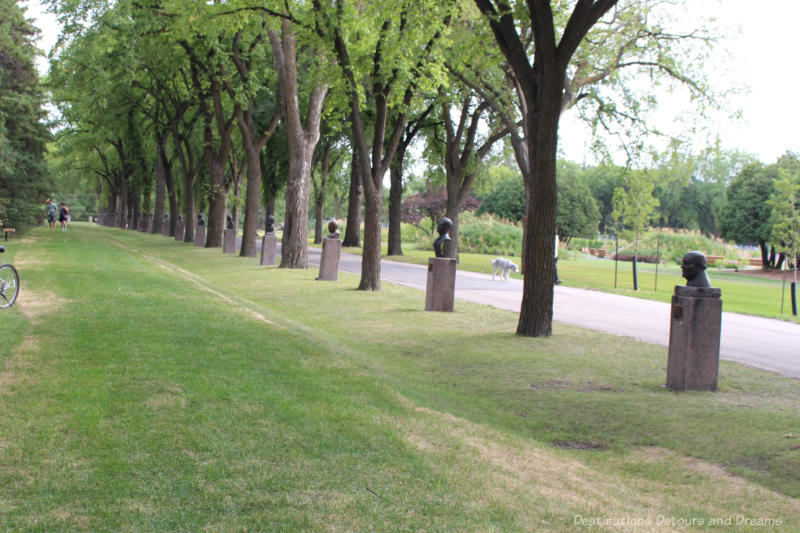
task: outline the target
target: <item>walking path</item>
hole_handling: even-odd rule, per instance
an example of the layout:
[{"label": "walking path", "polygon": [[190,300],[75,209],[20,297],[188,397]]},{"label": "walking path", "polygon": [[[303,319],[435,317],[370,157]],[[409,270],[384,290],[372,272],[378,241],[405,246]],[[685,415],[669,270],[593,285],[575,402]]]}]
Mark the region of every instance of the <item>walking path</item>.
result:
[{"label": "walking path", "polygon": [[[559,286],[555,288],[554,307],[554,320],[622,336],[627,336],[650,343],[668,346],[670,316],[670,304],[589,290]],[[723,312],[722,323],[721,358],[800,378],[800,324],[727,312]],[[457,271],[455,298],[517,312],[521,309],[522,281],[513,279],[508,282],[493,281],[491,275]],[[396,262],[384,259],[381,264],[381,278],[386,281],[422,290],[426,288],[427,266]],[[340,263],[340,271],[361,274],[361,256],[342,252]],[[320,248],[309,248],[309,259],[312,264],[319,264]]]}]

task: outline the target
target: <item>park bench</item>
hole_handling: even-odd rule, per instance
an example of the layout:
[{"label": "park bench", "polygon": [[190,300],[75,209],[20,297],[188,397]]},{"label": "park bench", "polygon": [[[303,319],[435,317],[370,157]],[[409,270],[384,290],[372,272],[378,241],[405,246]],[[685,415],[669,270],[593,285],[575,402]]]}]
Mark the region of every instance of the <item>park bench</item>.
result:
[{"label": "park bench", "polygon": [[9,233],[15,233],[16,230],[13,228],[3,228],[3,231],[5,235],[5,239],[7,242],[9,235]]},{"label": "park bench", "polygon": [[706,257],[706,263],[709,265],[713,265],[724,261],[724,256],[720,256],[708,255]]}]

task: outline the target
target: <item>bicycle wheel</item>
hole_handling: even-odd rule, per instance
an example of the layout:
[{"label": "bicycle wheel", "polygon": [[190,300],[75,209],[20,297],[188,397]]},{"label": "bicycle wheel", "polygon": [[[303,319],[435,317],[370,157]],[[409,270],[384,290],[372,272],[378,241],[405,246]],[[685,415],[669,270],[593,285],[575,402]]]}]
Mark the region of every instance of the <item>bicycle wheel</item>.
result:
[{"label": "bicycle wheel", "polygon": [[0,308],[6,308],[11,306],[17,298],[19,291],[19,276],[17,271],[11,264],[0,265]]}]

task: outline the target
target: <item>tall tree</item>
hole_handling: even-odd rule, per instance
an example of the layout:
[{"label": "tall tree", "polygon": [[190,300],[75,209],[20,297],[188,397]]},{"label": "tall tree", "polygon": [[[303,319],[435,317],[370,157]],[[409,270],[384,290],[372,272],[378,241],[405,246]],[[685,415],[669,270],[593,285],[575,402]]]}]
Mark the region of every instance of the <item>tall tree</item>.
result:
[{"label": "tall tree", "polygon": [[797,283],[798,260],[800,256],[800,161],[797,154],[788,153],[779,160],[778,178],[774,182],[775,190],[769,201],[772,207],[772,236],[779,249],[788,256],[793,267],[794,282]]},{"label": "tall tree", "polygon": [[49,133],[45,125],[44,100],[34,62],[37,52],[35,41],[36,29],[24,18],[24,12],[14,0],[0,0],[0,11],[3,15],[0,19],[0,218],[6,226],[22,230],[34,224],[43,218],[43,209],[49,184],[44,163],[45,146],[49,139]]},{"label": "tall tree", "polygon": [[[381,226],[383,179],[394,159],[409,115],[409,109],[423,82],[435,86],[437,64],[435,52],[450,21],[450,5],[435,2],[399,0],[391,5],[341,1],[330,7],[319,0],[314,0],[314,8],[320,15],[319,33],[333,48],[343,75],[350,107],[354,148],[358,153],[358,162],[365,199],[364,242],[359,290],[380,290]],[[368,142],[363,107],[368,108],[374,119],[372,135]]]},{"label": "tall tree", "polygon": [[766,167],[759,163],[753,163],[745,167],[731,182],[727,190],[727,204],[723,210],[720,227],[722,237],[740,244],[758,245],[761,250],[762,266],[765,270],[774,265],[774,253],[771,257],[769,245],[772,232],[772,209],[769,200],[774,191],[774,182],[777,177],[777,165],[771,165]]},{"label": "tall tree", "polygon": [[642,233],[647,229],[655,214],[655,210],[659,204],[659,200],[653,196],[654,187],[655,185],[650,174],[644,170],[636,170],[629,173],[624,187],[620,187],[615,190],[613,200],[614,210],[611,218],[616,222],[617,230],[634,241],[633,273],[634,289],[638,290],[637,270],[638,250],[639,239]]},{"label": "tall tree", "polygon": [[525,113],[522,118],[527,140],[525,183],[527,204],[523,265],[524,278],[522,304],[517,330],[518,334],[529,336],[550,336],[552,331],[553,289],[555,278],[554,250],[557,210],[556,165],[558,127],[569,63],[582,40],[598,20],[616,4],[616,0],[578,0],[565,26],[557,31],[552,8],[548,0],[528,0],[525,14],[530,22],[535,50],[531,64],[523,37],[519,34],[514,12],[505,0],[476,0],[476,4],[488,21],[496,40],[512,71],[523,97]]},{"label": "tall tree", "polygon": [[[605,98],[626,79],[619,73],[626,69],[645,73],[655,79],[662,75],[687,87],[695,96],[706,96],[705,87],[688,72],[695,62],[691,55],[682,55],[681,44],[695,40],[706,42],[706,36],[695,32],[673,33],[664,29],[648,16],[656,3],[669,6],[670,2],[658,0],[629,0],[618,5],[618,0],[581,0],[571,3],[530,0],[524,3],[511,0],[474,0],[489,26],[506,63],[510,90],[503,94],[490,85],[471,82],[503,115],[510,132],[512,145],[526,185],[527,210],[523,254],[524,289],[517,334],[529,336],[550,336],[552,328],[553,283],[555,273],[553,261],[557,211],[557,190],[555,177],[558,126],[561,112],[573,106],[592,103],[596,119],[607,125],[609,118],[629,125],[628,118],[636,119],[636,111],[648,98],[627,98],[631,93],[623,91],[622,103]],[[507,94],[519,95],[514,106],[508,104]],[[634,120],[639,127],[645,123]]]},{"label": "tall tree", "polygon": [[[298,62],[295,29],[289,20],[285,19],[281,21],[281,34],[280,39],[275,31],[269,33],[275,55],[278,59],[277,64],[282,73],[280,77],[283,89],[284,101],[284,113],[288,138],[289,156],[289,171],[286,189],[286,208],[281,253],[280,268],[308,268],[308,255],[307,250],[309,190],[311,176],[313,155],[320,136],[321,117],[324,102],[328,89],[328,84],[312,77],[310,90],[307,94],[306,108],[301,111],[300,99],[302,88],[301,81],[298,76]],[[315,50],[310,54],[311,63],[321,57],[321,51]]]}]

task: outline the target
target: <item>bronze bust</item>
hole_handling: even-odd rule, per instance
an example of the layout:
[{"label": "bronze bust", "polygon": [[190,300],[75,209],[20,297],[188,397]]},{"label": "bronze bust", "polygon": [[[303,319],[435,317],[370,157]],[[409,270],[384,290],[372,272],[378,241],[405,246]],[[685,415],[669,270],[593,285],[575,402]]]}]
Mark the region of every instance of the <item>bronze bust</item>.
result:
[{"label": "bronze bust", "polygon": [[328,229],[329,233],[326,238],[336,239],[340,239],[340,234],[338,230],[338,222],[333,218],[328,224]]},{"label": "bronze bust", "polygon": [[438,221],[437,229],[439,236],[433,243],[436,258],[437,257],[446,257],[446,248],[448,247],[451,240],[449,233],[453,226],[453,222],[448,218],[444,217]]},{"label": "bronze bust", "polygon": [[685,286],[696,287],[712,287],[706,271],[707,268],[705,256],[702,252],[697,251],[693,251],[686,254],[683,259],[681,267],[682,275],[687,281]]}]

